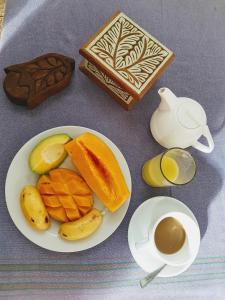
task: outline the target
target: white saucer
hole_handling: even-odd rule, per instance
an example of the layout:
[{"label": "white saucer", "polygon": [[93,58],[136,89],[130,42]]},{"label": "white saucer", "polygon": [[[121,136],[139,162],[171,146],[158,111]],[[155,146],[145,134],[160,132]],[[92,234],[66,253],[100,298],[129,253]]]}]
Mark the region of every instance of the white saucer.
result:
[{"label": "white saucer", "polygon": [[[137,250],[134,243],[144,240],[148,233],[148,228],[151,223],[155,223],[160,216],[164,214],[168,213],[172,211],[180,212],[184,213],[193,219],[199,227],[197,220],[192,212],[185,204],[174,198],[165,196],[157,196],[149,199],[142,203],[136,210],[131,218],[128,230],[128,241],[131,252],[137,264],[145,271],[149,273],[154,271],[162,265],[161,261],[151,255],[150,250],[142,248]],[[197,240],[198,246],[196,248],[196,252],[192,260],[188,264],[181,266],[177,267],[171,266],[167,266],[160,272],[159,277],[171,277],[176,276],[182,273],[187,270],[194,261],[198,253],[199,248],[200,244],[200,233]]]}]

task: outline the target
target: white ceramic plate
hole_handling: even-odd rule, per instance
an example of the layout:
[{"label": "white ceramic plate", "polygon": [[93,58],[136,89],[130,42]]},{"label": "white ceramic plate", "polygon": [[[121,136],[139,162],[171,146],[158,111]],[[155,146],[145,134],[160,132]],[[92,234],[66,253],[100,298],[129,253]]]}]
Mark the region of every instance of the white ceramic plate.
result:
[{"label": "white ceramic plate", "polygon": [[[162,262],[158,259],[151,255],[150,250],[146,249],[137,249],[134,243],[144,240],[147,235],[148,237],[148,230],[150,223],[154,224],[161,215],[171,212],[180,212],[184,213],[193,219],[193,220],[197,225],[199,227],[198,223],[194,215],[190,209],[186,205],[180,201],[174,198],[165,196],[157,196],[149,199],[142,203],[136,210],[131,218],[128,230],[128,241],[131,252],[137,264],[146,272],[150,273],[162,266]],[[200,230],[199,234],[196,239],[196,253],[194,253],[192,260],[188,264],[181,266],[176,267],[172,266],[167,266],[159,273],[158,277],[171,277],[176,276],[182,273],[187,270],[194,261],[198,253],[199,248],[200,244]]]},{"label": "white ceramic plate", "polygon": [[[93,130],[87,128],[76,126],[62,126],[45,131],[37,135],[28,141],[16,154],[9,168],[6,180],[5,189],[6,201],[9,213],[14,223],[23,235],[31,241],[39,246],[49,250],[61,252],[75,252],[85,250],[99,244],[109,237],[118,227],[124,218],[128,208],[130,200],[130,197],[119,210],[114,213],[106,212],[103,219],[103,222],[98,230],[94,234],[87,238],[79,241],[63,241],[58,235],[59,223],[52,221],[51,228],[44,232],[39,232],[33,229],[27,222],[21,211],[19,198],[22,188],[26,185],[31,184],[35,185],[39,176],[31,171],[28,164],[28,158],[30,153],[34,146],[44,138],[51,135],[61,133],[65,133],[74,138],[85,132],[90,132],[100,137],[112,150],[120,166],[129,189],[131,193],[131,175],[126,160],[116,145],[103,135]],[[66,168],[75,169],[68,156],[61,166]],[[101,209],[105,209],[102,204],[94,195],[94,207]]]}]

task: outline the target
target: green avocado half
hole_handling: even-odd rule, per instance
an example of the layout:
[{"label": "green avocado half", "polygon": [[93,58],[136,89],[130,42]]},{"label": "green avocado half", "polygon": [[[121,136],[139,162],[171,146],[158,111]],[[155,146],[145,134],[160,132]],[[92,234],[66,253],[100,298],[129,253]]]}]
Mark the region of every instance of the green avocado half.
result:
[{"label": "green avocado half", "polygon": [[66,134],[55,134],[44,139],[37,144],[32,151],[29,157],[29,164],[32,171],[39,174],[43,174],[54,168],[55,168],[63,162],[67,155],[67,154],[64,148],[64,145],[71,140],[70,136]]}]

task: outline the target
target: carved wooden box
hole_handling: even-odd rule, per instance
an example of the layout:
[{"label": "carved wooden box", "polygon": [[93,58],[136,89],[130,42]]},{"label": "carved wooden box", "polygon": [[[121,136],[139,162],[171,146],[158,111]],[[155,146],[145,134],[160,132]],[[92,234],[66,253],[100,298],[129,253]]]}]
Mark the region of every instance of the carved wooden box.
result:
[{"label": "carved wooden box", "polygon": [[105,90],[126,109],[131,109],[132,106],[142,98],[147,91],[160,76],[175,57],[174,53],[148,33],[134,22],[122,12],[117,12],[81,47],[80,54],[85,58],[80,66],[80,70],[93,80]]}]

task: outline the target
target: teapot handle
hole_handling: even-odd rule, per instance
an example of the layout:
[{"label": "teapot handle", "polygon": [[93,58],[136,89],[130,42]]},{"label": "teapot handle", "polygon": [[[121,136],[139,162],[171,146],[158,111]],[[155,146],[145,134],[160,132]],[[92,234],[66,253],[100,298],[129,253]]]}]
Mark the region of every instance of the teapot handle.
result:
[{"label": "teapot handle", "polygon": [[192,146],[197,149],[203,152],[208,153],[212,152],[214,148],[214,142],[211,134],[207,125],[204,127],[203,134],[201,134],[205,137],[206,137],[208,144],[208,146],[207,146],[203,144],[198,141],[195,142]]}]

